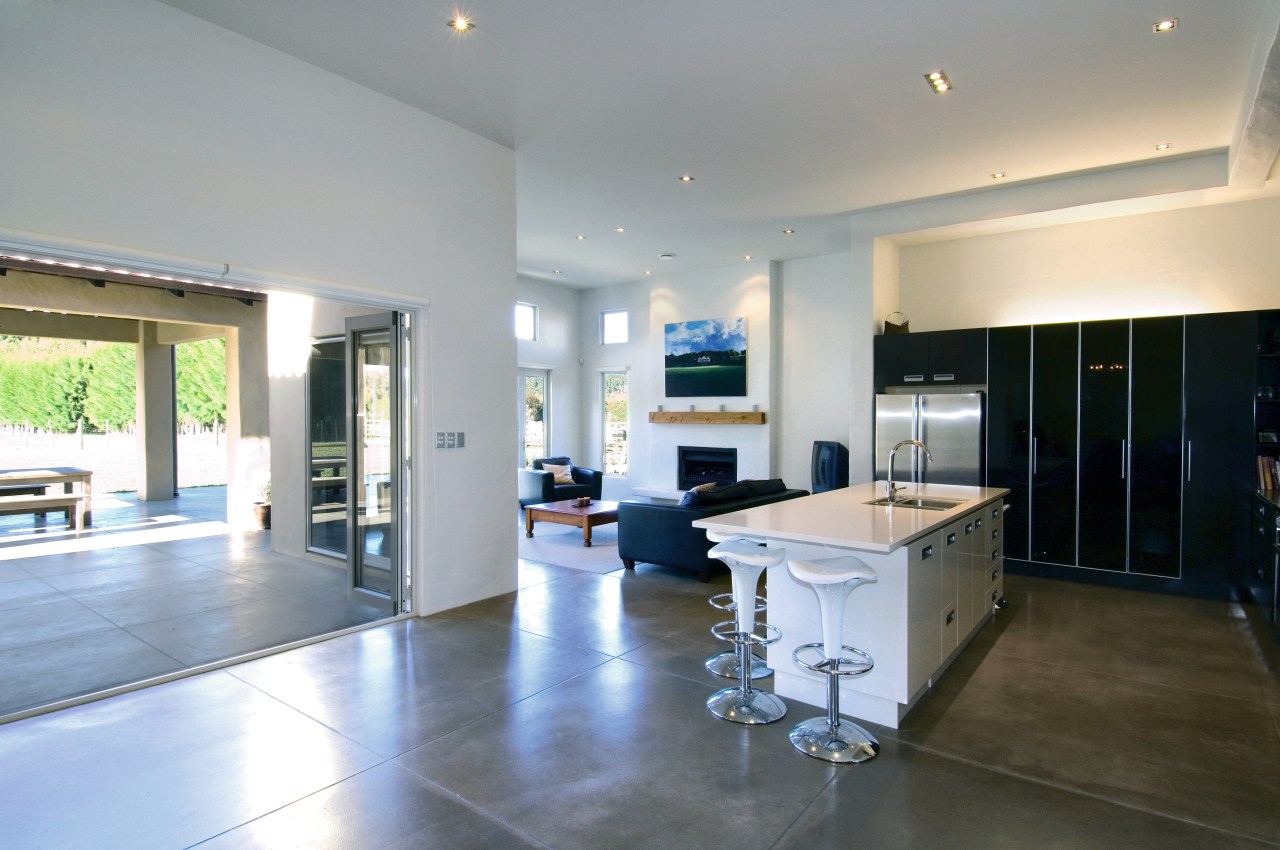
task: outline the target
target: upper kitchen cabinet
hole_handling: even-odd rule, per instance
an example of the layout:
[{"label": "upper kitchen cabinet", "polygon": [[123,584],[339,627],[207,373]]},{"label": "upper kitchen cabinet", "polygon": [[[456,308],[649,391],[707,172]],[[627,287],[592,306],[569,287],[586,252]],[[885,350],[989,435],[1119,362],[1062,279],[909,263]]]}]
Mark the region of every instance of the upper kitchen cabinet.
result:
[{"label": "upper kitchen cabinet", "polygon": [[1248,377],[1254,365],[1257,316],[1251,312],[1186,315],[1184,335],[1184,440],[1181,544],[1183,581],[1198,593],[1226,599],[1231,586],[1247,583],[1248,543],[1251,531],[1248,495],[1254,484],[1255,464],[1253,416],[1254,384]]},{"label": "upper kitchen cabinet", "polygon": [[[1256,393],[1254,441],[1257,449],[1255,462],[1258,472],[1255,476],[1255,482],[1258,489],[1280,489],[1280,481],[1275,480],[1274,467],[1276,459],[1280,456],[1280,311],[1264,311],[1257,314],[1256,347]],[[1270,480],[1263,475],[1261,468],[1264,464],[1271,464],[1273,472]]]},{"label": "upper kitchen cabinet", "polygon": [[990,328],[988,332],[987,432],[987,486],[1008,488],[1010,492],[1006,499],[1007,509],[1004,514],[1004,550],[1007,557],[1024,560],[1029,558],[1029,474],[1031,431],[1031,326]]},{"label": "upper kitchen cabinet", "polygon": [[984,385],[987,381],[986,328],[978,328],[876,336],[874,340],[874,375],[877,392],[889,386],[914,385]]},{"label": "upper kitchen cabinet", "polygon": [[1077,479],[1079,324],[1035,325],[1032,330],[1030,543],[1032,560],[1052,564],[1077,565],[1076,538]]}]

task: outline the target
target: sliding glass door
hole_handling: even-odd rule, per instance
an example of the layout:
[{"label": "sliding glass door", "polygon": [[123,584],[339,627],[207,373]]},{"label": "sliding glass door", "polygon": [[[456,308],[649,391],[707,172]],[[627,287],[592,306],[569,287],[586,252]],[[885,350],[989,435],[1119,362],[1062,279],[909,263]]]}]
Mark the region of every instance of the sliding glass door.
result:
[{"label": "sliding glass door", "polygon": [[347,524],[350,537],[347,548],[350,581],[353,594],[387,605],[392,614],[406,610],[408,531],[405,521],[408,505],[408,407],[407,403],[408,316],[396,312],[347,319],[346,331],[347,397],[346,456],[348,460]]}]

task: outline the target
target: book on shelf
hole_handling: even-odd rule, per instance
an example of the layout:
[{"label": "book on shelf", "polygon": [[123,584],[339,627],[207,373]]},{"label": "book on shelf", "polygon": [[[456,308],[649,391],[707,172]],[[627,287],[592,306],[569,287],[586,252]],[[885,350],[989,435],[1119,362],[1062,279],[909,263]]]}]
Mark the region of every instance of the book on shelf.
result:
[{"label": "book on shelf", "polygon": [[1268,455],[1257,455],[1257,487],[1262,490],[1275,490],[1280,489],[1280,457]]}]

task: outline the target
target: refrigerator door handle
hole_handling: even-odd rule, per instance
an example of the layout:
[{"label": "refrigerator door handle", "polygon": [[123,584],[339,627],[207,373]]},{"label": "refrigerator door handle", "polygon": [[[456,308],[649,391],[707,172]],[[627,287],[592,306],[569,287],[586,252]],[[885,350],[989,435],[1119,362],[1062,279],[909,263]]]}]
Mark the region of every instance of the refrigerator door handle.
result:
[{"label": "refrigerator door handle", "polygon": [[1032,454],[1032,474],[1038,474],[1038,438],[1033,437]]},{"label": "refrigerator door handle", "polygon": [[1120,477],[1123,481],[1126,477],[1126,447],[1127,441],[1123,438],[1120,445],[1121,473]]},{"label": "refrigerator door handle", "polygon": [[1186,468],[1186,482],[1192,482],[1192,442],[1189,438],[1187,441]]}]

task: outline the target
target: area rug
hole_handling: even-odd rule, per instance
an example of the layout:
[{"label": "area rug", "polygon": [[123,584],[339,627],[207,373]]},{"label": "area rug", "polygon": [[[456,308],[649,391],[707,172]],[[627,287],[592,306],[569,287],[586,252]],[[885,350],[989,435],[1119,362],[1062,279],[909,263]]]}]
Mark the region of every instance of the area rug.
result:
[{"label": "area rug", "polygon": [[603,574],[623,568],[618,553],[617,524],[596,527],[592,531],[592,547],[583,547],[581,529],[570,526],[541,522],[535,524],[533,539],[525,536],[524,523],[522,518],[519,527],[518,557],[525,559]]}]

